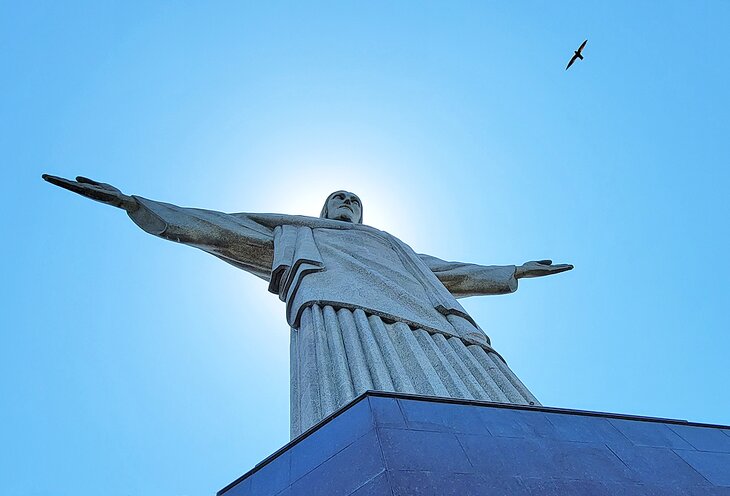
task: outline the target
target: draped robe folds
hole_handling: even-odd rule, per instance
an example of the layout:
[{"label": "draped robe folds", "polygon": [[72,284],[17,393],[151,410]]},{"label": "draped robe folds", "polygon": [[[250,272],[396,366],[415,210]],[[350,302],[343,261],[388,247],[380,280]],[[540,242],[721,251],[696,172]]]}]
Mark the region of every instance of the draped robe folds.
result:
[{"label": "draped robe folds", "polygon": [[133,221],[147,233],[199,248],[269,282],[269,290],[286,303],[286,318],[291,328],[291,435],[295,437],[369,388],[373,389],[522,404],[539,404],[491,346],[489,339],[455,299],[475,295],[511,293],[517,289],[514,266],[489,266],[445,261],[428,255],[419,255],[396,237],[366,225],[310,217],[278,214],[228,213],[180,207],[135,196],[141,208],[129,214]]}]

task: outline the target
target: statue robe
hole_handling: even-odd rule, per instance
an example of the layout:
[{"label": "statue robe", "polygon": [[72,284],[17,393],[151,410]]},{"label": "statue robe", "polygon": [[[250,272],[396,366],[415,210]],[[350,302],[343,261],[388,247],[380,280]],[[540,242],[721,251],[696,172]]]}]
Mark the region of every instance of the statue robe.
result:
[{"label": "statue robe", "polygon": [[269,282],[269,290],[286,303],[286,317],[291,329],[291,435],[297,436],[368,389],[372,389],[523,404],[538,402],[490,345],[489,339],[455,299],[475,295],[508,293],[516,290],[515,266],[488,266],[444,261],[428,255],[419,255],[396,237],[366,225],[309,217],[277,214],[227,213],[180,207],[135,196],[141,207],[129,216],[146,232],[206,251]]}]

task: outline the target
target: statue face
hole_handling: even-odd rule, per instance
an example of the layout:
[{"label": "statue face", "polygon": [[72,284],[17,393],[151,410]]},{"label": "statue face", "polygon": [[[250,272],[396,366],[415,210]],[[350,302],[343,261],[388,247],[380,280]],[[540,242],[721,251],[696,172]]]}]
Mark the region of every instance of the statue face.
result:
[{"label": "statue face", "polygon": [[329,219],[356,223],[360,222],[362,215],[362,209],[361,202],[358,196],[352,193],[344,191],[339,191],[330,195],[327,201],[326,207],[327,213],[326,217]]}]

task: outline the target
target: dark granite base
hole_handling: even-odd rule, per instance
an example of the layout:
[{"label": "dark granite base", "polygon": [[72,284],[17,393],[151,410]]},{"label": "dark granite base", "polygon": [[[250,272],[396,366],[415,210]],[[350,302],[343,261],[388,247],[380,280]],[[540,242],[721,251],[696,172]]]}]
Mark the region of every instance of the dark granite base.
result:
[{"label": "dark granite base", "polygon": [[538,407],[523,407],[482,402],[459,401],[391,393],[369,392],[282,448],[246,474],[219,492],[219,496],[260,496],[339,495],[343,496],[478,495],[550,495],[691,496],[730,495],[730,428],[678,421]]}]

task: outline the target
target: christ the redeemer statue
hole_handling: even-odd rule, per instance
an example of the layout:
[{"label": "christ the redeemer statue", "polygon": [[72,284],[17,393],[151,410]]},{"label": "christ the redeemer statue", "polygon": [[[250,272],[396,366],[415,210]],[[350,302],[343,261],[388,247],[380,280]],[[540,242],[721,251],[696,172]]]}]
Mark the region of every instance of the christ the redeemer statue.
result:
[{"label": "christ the redeemer statue", "polygon": [[291,330],[291,434],[293,438],[368,389],[519,404],[540,404],[490,345],[490,340],[456,300],[467,296],[514,293],[519,278],[545,276],[574,268],[568,264],[553,265],[549,260],[528,262],[520,266],[488,266],[448,261],[416,253],[398,238],[362,223],[362,201],[354,194],[340,190],[328,196],[319,218],[283,214],[227,213],[182,207],[127,195],[112,186],[81,177],[74,181],[44,174],[44,180],[87,197],[123,209],[140,228],[162,238],[196,247],[269,282],[269,290],[286,303],[286,318]]}]

